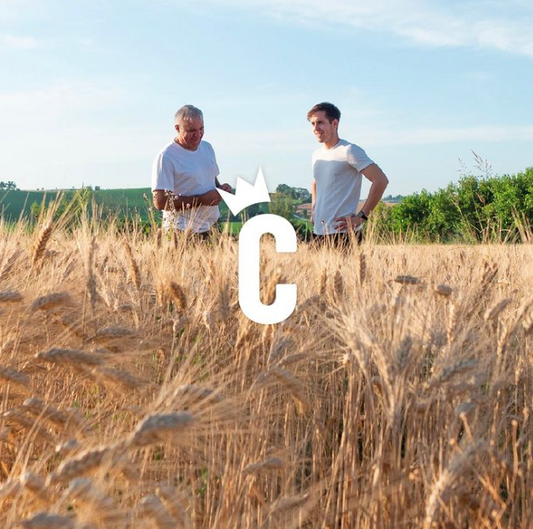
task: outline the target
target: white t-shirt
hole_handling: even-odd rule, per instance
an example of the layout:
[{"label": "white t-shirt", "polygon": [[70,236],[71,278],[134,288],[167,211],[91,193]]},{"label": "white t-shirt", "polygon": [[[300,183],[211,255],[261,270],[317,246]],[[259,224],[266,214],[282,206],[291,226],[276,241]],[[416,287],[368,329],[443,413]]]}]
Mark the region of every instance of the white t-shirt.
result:
[{"label": "white t-shirt", "polygon": [[[152,168],[152,190],[159,189],[172,191],[177,195],[189,196],[202,194],[215,188],[215,180],[219,173],[214,151],[211,145],[205,141],[201,141],[197,149],[193,151],[185,149],[172,140],[155,158]],[[182,231],[188,228],[199,233],[207,231],[219,219],[219,211],[218,206],[200,206],[186,210],[180,209],[175,212],[163,211],[163,223],[167,228],[173,225]]]},{"label": "white t-shirt", "polygon": [[361,191],[362,179],[361,171],[370,165],[374,163],[367,155],[363,149],[344,140],[340,140],[333,148],[328,149],[323,146],[313,153],[312,161],[313,173],[316,184],[316,197],[314,211],[314,234],[323,235],[336,233],[335,224],[335,218],[348,216],[355,213],[358,205]]}]

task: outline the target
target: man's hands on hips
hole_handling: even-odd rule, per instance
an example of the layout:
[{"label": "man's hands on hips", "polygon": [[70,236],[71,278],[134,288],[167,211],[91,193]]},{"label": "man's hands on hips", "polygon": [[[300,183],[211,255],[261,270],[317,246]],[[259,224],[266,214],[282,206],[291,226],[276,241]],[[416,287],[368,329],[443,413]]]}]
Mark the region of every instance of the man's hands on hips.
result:
[{"label": "man's hands on hips", "polygon": [[335,219],[336,224],[335,228],[337,232],[344,231],[348,231],[357,229],[362,225],[364,221],[362,217],[356,214],[352,214],[352,215],[344,217],[339,217]]}]

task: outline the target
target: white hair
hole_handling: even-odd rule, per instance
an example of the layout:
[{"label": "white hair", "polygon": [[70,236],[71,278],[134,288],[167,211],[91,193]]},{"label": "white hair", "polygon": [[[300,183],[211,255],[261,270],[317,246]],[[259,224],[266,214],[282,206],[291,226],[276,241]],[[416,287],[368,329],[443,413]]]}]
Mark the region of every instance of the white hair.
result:
[{"label": "white hair", "polygon": [[196,107],[192,105],[185,105],[178,110],[175,115],[175,123],[178,124],[182,123],[184,121],[189,121],[196,118],[201,118],[203,121],[203,114],[201,110]]}]

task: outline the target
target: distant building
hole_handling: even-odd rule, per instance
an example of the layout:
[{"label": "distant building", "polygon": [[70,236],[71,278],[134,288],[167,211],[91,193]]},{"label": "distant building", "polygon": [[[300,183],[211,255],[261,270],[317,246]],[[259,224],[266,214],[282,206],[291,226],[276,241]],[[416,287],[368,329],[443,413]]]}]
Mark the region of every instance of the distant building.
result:
[{"label": "distant building", "polygon": [[304,203],[306,204],[301,204],[296,207],[296,215],[310,220],[311,218],[311,213],[312,207],[311,203]]}]

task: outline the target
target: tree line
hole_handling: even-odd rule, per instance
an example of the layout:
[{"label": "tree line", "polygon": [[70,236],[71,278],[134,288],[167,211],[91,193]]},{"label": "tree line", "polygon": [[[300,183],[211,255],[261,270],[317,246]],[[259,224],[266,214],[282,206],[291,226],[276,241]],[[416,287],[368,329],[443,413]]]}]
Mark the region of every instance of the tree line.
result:
[{"label": "tree line", "polygon": [[[378,241],[411,241],[415,242],[460,243],[515,241],[532,240],[533,210],[533,166],[513,175],[493,176],[485,165],[484,174],[463,174],[458,181],[434,192],[425,190],[406,196],[393,198],[401,201],[392,205],[380,204],[372,214],[371,221],[367,228]],[[295,213],[298,206],[312,201],[307,189],[280,184],[271,196],[271,202],[267,204],[258,204],[251,206],[235,217],[221,203],[221,220],[243,221],[258,214],[270,212],[285,217],[300,231],[307,233],[310,229],[310,223]],[[93,190],[87,189],[63,194],[57,212],[63,211],[68,203],[74,199],[77,208],[86,209],[93,195]],[[31,205],[31,215],[34,219],[40,216],[44,202],[36,202]],[[16,182],[0,182],[0,190],[17,190]],[[150,206],[149,199],[145,198],[146,206]]]},{"label": "tree line", "polygon": [[6,182],[2,181],[0,181],[0,190],[18,190],[18,188],[15,182],[11,181]]},{"label": "tree line", "polygon": [[513,175],[493,176],[489,174],[479,176],[469,174],[463,175],[457,183],[450,183],[446,188],[433,192],[423,191],[404,197],[400,203],[391,207],[385,207],[382,203],[374,216],[374,228],[378,235],[386,237],[391,235],[406,240],[434,242],[494,242],[523,240],[529,238],[533,221],[533,168],[529,167],[522,172]]}]

